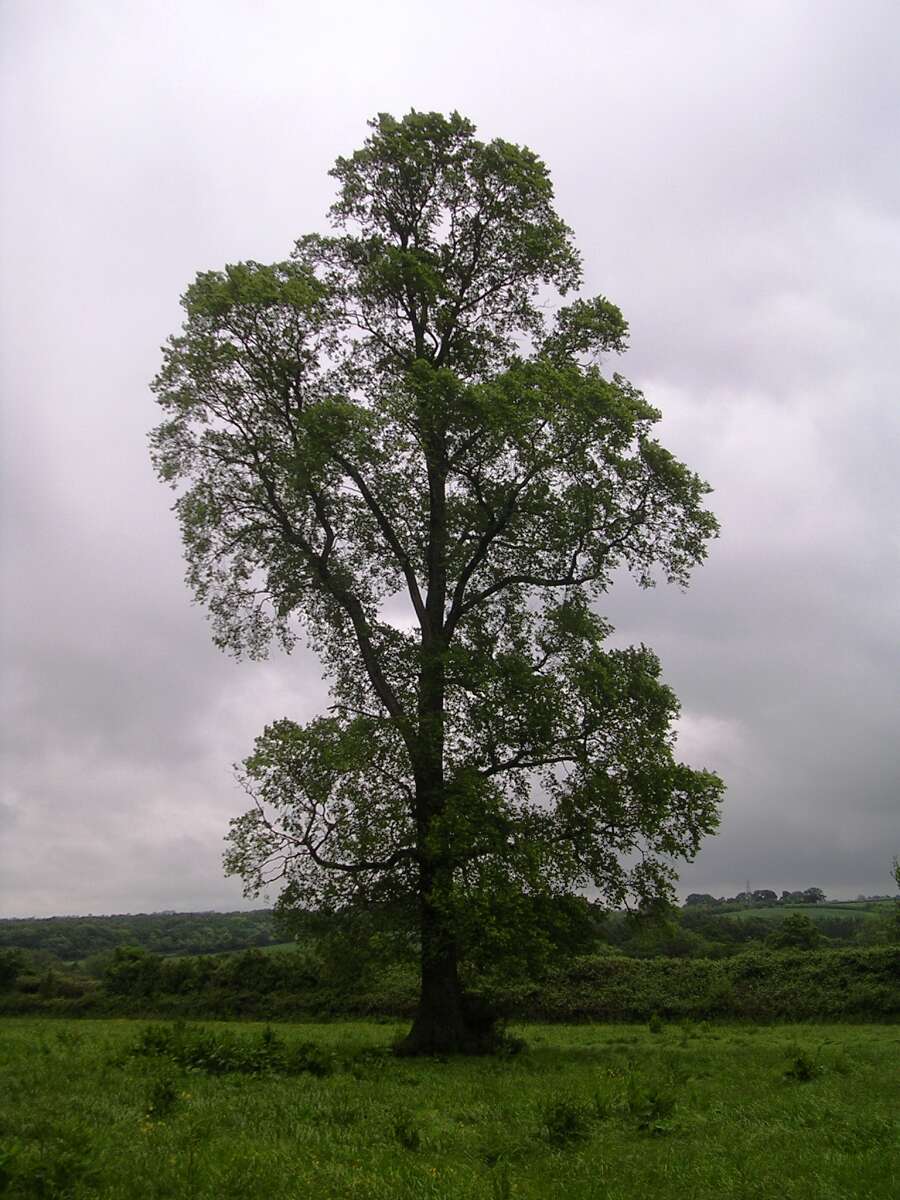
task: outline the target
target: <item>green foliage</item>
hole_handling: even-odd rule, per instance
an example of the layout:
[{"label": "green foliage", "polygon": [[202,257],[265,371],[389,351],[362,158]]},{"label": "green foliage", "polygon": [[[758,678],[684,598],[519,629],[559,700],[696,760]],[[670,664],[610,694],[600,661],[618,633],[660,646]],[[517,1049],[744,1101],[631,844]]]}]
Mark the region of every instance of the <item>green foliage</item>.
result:
[{"label": "green foliage", "polygon": [[152,1081],[149,1091],[146,1106],[146,1115],[148,1120],[163,1120],[169,1117],[177,1107],[180,1097],[176,1083],[170,1075],[161,1075]]},{"label": "green foliage", "polygon": [[[718,528],[704,504],[709,487],[654,439],[659,413],[619,373],[603,374],[600,357],[624,349],[628,327],[616,306],[603,296],[556,303],[581,284],[581,263],[569,229],[556,211],[548,169],[533,151],[498,139],[482,143],[465,117],[412,111],[400,120],[380,113],[363,148],[336,162],[332,234],[301,237],[289,259],[269,265],[247,262],[200,274],[185,294],[183,332],[169,340],[154,390],[164,415],[151,440],[159,477],[173,486],[194,597],[208,609],[216,644],[237,655],[264,656],[273,640],[289,649],[304,635],[319,654],[333,683],[330,711],[305,725],[277,719],[258,737],[241,775],[254,806],[232,823],[225,866],[253,893],[282,880],[282,907],[338,910],[371,901],[419,912],[423,973],[446,974],[427,994],[444,993],[461,1003],[456,963],[482,971],[487,960],[532,974],[556,943],[571,938],[558,901],[591,887],[612,903],[671,894],[674,860],[690,858],[717,824],[722,781],[674,758],[677,700],[648,648],[612,649],[609,626],[591,608],[623,567],[646,587],[658,577],[684,585]],[[408,613],[386,620],[385,600]]]},{"label": "green foliage", "polygon": [[[412,970],[417,966],[419,947],[414,932],[414,917],[407,911],[353,907],[336,914],[323,914],[313,922],[304,914],[303,924],[307,933],[304,951],[309,969],[318,984],[334,992],[344,992],[377,987],[377,980],[392,968]],[[270,986],[278,987],[274,977]]]},{"label": "green foliage", "polygon": [[17,950],[0,950],[0,992],[11,990],[15,984],[17,978],[21,971],[24,964],[23,956]]},{"label": "green foliage", "polygon": [[[768,945],[815,944],[821,945],[890,944],[885,921],[886,906],[874,904],[863,907],[847,904],[817,905],[800,908],[784,905],[731,908],[721,905],[713,907],[696,901],[681,910],[670,909],[662,918],[641,914],[615,915],[598,930],[598,935],[618,952],[637,957],[663,956],[667,957],[714,958],[726,957],[766,943],[770,935],[776,935]],[[821,936],[819,943],[807,936],[782,943],[778,935],[786,919],[798,914],[805,918],[799,929],[808,931],[810,921]],[[793,923],[786,927],[789,934]]]},{"label": "green foliage", "polygon": [[7,948],[45,952],[64,962],[86,959],[90,956],[107,954],[122,946],[135,946],[157,954],[193,954],[222,952],[267,945],[276,940],[275,918],[270,910],[251,912],[217,913],[168,913],[107,916],[0,919],[0,955]]},{"label": "green foliage", "polygon": [[37,1142],[16,1141],[0,1148],[0,1194],[12,1200],[75,1200],[83,1196],[97,1195],[95,1189],[101,1174],[101,1169],[88,1139],[86,1129],[77,1133],[69,1132],[63,1135],[50,1135]]},{"label": "green foliage", "polygon": [[[597,926],[588,903],[582,896],[530,895],[512,888],[503,889],[500,881],[493,892],[482,891],[469,897],[470,903],[455,913],[455,922],[469,976],[478,980],[479,986],[490,988],[513,981],[537,981],[544,977],[550,965],[593,950],[596,944]],[[529,936],[522,936],[522,930],[530,930]]]},{"label": "green foliage", "polygon": [[256,1037],[241,1037],[220,1031],[177,1024],[170,1026],[148,1026],[141,1032],[130,1051],[133,1055],[165,1059],[186,1069],[215,1075],[233,1073],[255,1075],[266,1073],[294,1075],[305,1073],[323,1077],[333,1070],[333,1062],[312,1042],[287,1043],[268,1026]]},{"label": "green foliage", "polygon": [[777,928],[767,935],[766,941],[768,945],[774,948],[806,949],[810,950],[815,948],[821,940],[821,934],[814,923],[806,915],[797,913],[787,916]]},{"label": "green foliage", "polygon": [[[894,900],[879,907],[874,919],[866,924],[860,932],[858,939],[862,944],[900,946],[900,894]],[[900,860],[895,857],[892,863],[892,878],[900,891]]]},{"label": "green foliage", "polygon": [[[900,975],[900,951],[893,945],[840,950],[775,950],[759,948],[715,959],[630,958],[612,953],[579,957],[547,967],[538,979],[501,978],[497,971],[469,978],[468,1015],[497,1054],[513,1052],[498,1015],[557,1020],[636,1020],[661,1025],[664,1034],[668,1022],[721,1016],[749,1019],[890,1019],[900,1015],[896,978]],[[239,956],[158,961],[157,991],[146,994],[143,974],[136,974],[137,991],[108,993],[101,988],[76,996],[45,996],[36,991],[15,991],[0,997],[0,1013],[108,1014],[196,1018],[238,1016],[283,1020],[299,1015],[409,1015],[414,1011],[417,977],[412,967],[388,963],[353,982],[344,976],[316,975],[316,956],[291,952],[269,955],[247,952]]]},{"label": "green foliage", "polygon": [[519,1016],[556,1020],[590,1019],[595,1020],[621,1019],[649,1021],[654,1015],[663,1020],[728,1016],[749,1019],[888,1019],[900,1014],[896,980],[900,972],[900,955],[892,948],[833,951],[776,951],[758,950],[719,960],[632,959],[621,957],[585,958],[554,970],[543,983],[518,996],[514,1010]]},{"label": "green foliage", "polygon": [[159,987],[161,968],[161,959],[140,948],[127,946],[117,948],[110,959],[104,973],[104,982],[108,991],[113,994],[125,994],[135,996],[151,996]]}]

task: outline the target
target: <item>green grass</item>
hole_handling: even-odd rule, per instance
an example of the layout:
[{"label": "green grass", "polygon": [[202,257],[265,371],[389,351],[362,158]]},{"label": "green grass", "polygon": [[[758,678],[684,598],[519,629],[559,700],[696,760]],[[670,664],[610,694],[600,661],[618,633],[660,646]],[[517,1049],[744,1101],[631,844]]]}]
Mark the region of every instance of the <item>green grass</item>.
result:
[{"label": "green grass", "polygon": [[739,920],[757,918],[778,921],[791,914],[800,913],[813,920],[838,917],[848,919],[876,919],[884,913],[891,901],[883,909],[872,911],[856,906],[852,903],[811,905],[804,904],[751,907],[722,914],[727,917]]},{"label": "green grass", "polygon": [[[126,1056],[145,1022],[7,1019],[0,1024],[0,1195],[18,1197],[240,1198],[244,1200],[409,1200],[413,1198],[573,1200],[849,1200],[882,1200],[900,1192],[896,1114],[900,1111],[900,1026],[662,1026],[523,1026],[529,1050],[509,1059],[418,1061],[359,1051],[385,1050],[398,1029],[370,1022],[277,1027],[287,1042],[313,1041],[336,1062],[330,1076],[211,1074],[179,1068],[164,1058]],[[222,1024],[239,1038],[258,1039],[263,1026]]]}]

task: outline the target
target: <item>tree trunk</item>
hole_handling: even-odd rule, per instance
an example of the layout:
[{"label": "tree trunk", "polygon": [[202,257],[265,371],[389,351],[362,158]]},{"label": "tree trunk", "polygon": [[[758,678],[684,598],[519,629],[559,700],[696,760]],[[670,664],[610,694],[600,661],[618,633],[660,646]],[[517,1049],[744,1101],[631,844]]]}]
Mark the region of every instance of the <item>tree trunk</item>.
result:
[{"label": "tree trunk", "polygon": [[398,1049],[400,1053],[415,1054],[479,1053],[487,1050],[482,1021],[466,1001],[459,979],[457,939],[443,909],[452,889],[452,864],[446,846],[433,845],[434,822],[444,813],[446,802],[444,765],[445,655],[447,648],[444,632],[447,580],[446,483],[448,469],[445,428],[433,425],[433,413],[427,406],[420,414],[426,436],[429,491],[429,517],[427,559],[428,578],[418,686],[419,755],[414,765],[416,780],[415,812],[420,860],[419,894],[421,951],[421,984],[419,1005],[411,1030]]},{"label": "tree trunk", "polygon": [[419,1004],[410,1032],[398,1048],[402,1054],[419,1055],[472,1052],[472,1036],[467,1026],[463,995],[458,972],[458,956],[455,941],[445,928],[428,895],[421,896],[421,979]]}]

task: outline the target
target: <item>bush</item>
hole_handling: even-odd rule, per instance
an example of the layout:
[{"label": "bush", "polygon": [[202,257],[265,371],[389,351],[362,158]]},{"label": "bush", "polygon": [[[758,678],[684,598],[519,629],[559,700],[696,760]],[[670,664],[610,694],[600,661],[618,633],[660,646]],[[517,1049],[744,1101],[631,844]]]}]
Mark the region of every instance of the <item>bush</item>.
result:
[{"label": "bush", "polygon": [[786,917],[777,928],[766,936],[766,945],[775,948],[813,949],[821,943],[821,933],[812,920],[804,914],[794,913]]},{"label": "bush", "polygon": [[333,1069],[332,1059],[314,1043],[305,1042],[289,1044],[268,1027],[258,1035],[239,1036],[228,1032],[176,1024],[171,1026],[149,1025],[142,1031],[129,1053],[136,1056],[161,1057],[187,1069],[212,1074],[236,1073],[257,1075],[269,1072],[290,1075],[305,1073],[321,1076],[329,1074]]},{"label": "bush", "polygon": [[544,1108],[542,1116],[542,1126],[545,1138],[550,1145],[556,1148],[562,1148],[577,1142],[586,1140],[589,1135],[594,1114],[590,1106],[569,1097],[560,1097],[550,1101]]},{"label": "bush", "polygon": [[152,1082],[149,1092],[146,1105],[146,1115],[149,1120],[155,1121],[162,1120],[170,1116],[178,1104],[180,1097],[174,1081],[169,1075],[161,1075]]},{"label": "bush", "polygon": [[801,1050],[794,1056],[788,1068],[784,1073],[784,1079],[799,1082],[810,1082],[821,1074],[821,1069],[817,1062],[805,1051]]},{"label": "bush", "polygon": [[543,987],[526,996],[516,1015],[538,1020],[629,1020],[634,1021],[698,1019],[733,1017],[748,1019],[886,1019],[900,1015],[900,996],[895,985],[900,969],[900,950],[890,947],[864,949],[811,951],[758,949],[720,960],[635,959],[623,957],[583,958],[554,972]]}]

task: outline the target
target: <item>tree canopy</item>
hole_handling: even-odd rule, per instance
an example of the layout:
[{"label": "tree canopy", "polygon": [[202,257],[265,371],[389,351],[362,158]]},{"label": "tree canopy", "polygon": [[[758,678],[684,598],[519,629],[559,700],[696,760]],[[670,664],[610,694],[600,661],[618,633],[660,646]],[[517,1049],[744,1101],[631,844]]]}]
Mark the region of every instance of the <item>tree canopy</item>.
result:
[{"label": "tree canopy", "polygon": [[652,437],[659,414],[623,376],[603,373],[601,357],[625,349],[628,328],[618,308],[603,297],[561,301],[581,283],[581,264],[569,229],[555,211],[548,169],[532,151],[500,140],[484,143],[462,116],[412,112],[400,120],[381,113],[362,149],[335,163],[334,233],[303,236],[285,262],[247,262],[200,274],[186,292],[184,330],[169,341],[154,388],[165,417],[151,438],[158,474],[174,486],[193,595],[209,609],[215,642],[237,655],[264,656],[274,640],[287,649],[305,635],[333,682],[330,710],[304,726],[286,718],[268,725],[242,769],[254,806],[232,825],[227,865],[253,892],[280,879],[283,904],[339,908],[363,901],[415,903],[422,946],[422,1005],[409,1043],[412,1049],[463,1048],[470,1044],[458,962],[474,937],[522,937],[538,899],[592,889],[613,904],[668,895],[675,858],[690,858],[716,824],[722,781],[675,760],[673,725],[679,706],[649,648],[611,648],[611,629],[593,607],[621,567],[649,587],[657,576],[684,586],[717,527],[703,503],[709,487]]}]

